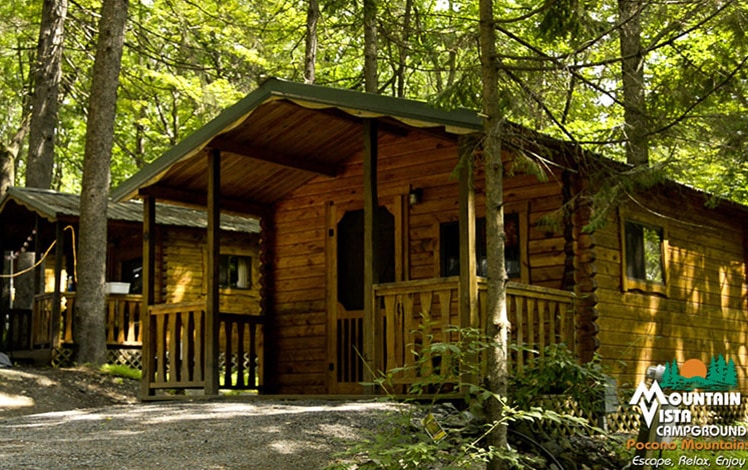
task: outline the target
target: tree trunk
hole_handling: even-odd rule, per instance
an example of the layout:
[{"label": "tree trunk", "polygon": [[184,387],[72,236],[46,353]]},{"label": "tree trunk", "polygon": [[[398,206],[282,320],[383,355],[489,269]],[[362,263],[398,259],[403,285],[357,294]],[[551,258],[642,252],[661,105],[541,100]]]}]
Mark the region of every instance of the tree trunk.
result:
[{"label": "tree trunk", "polygon": [[318,0],[309,0],[307,13],[306,36],[304,83],[311,84],[315,82],[315,73],[318,37],[317,36],[317,25],[320,18],[320,13]]},{"label": "tree trunk", "polygon": [[[496,48],[496,38],[493,14],[493,0],[480,0],[480,38],[485,140],[483,149],[485,166],[487,258],[488,267],[487,276],[487,309],[485,322],[487,339],[492,345],[487,349],[485,386],[495,394],[505,398],[507,391],[507,346],[509,325],[506,306],[506,287],[507,279],[504,249],[505,241],[503,209],[503,166],[501,152],[501,145],[503,120],[500,114],[498,94],[498,58]],[[507,448],[507,430],[505,424],[496,426],[487,437],[487,442],[490,447],[500,452]],[[503,403],[493,398],[486,403],[486,413],[490,423],[499,423],[503,418]],[[508,469],[508,463],[502,459],[495,457],[488,464],[488,470]]]},{"label": "tree trunk", "polygon": [[376,21],[377,9],[377,5],[376,0],[364,0],[363,6],[364,24],[364,69],[365,91],[369,93],[378,93],[377,50],[377,25]]},{"label": "tree trunk", "polygon": [[23,120],[19,128],[8,144],[0,146],[0,199],[4,198],[9,188],[15,184],[15,173],[16,163],[23,141],[29,130],[29,120],[27,115]]},{"label": "tree trunk", "polygon": [[396,75],[397,87],[396,96],[401,98],[405,96],[406,82],[405,74],[410,48],[410,40],[412,33],[412,11],[413,9],[412,0],[406,0],[403,21],[402,33],[400,43],[398,46],[398,67]]},{"label": "tree trunk", "polygon": [[58,119],[59,84],[62,72],[61,66],[65,20],[68,7],[68,0],[44,0],[36,58],[32,72],[34,89],[31,101],[31,125],[29,135],[29,146],[26,173],[26,186],[47,189],[51,187],[55,149],[55,135]]},{"label": "tree trunk", "polygon": [[117,92],[128,6],[128,0],[103,0],[97,49],[93,70],[85,146],[80,215],[80,251],[78,267],[78,290],[77,294],[75,340],[79,346],[78,359],[80,363],[102,364],[106,361],[105,314],[105,296],[104,289],[106,269],[107,241],[107,206],[110,181],[110,165],[113,142]]},{"label": "tree trunk", "polygon": [[620,30],[619,28],[622,72],[623,98],[627,162],[634,165],[648,165],[649,128],[645,97],[644,70],[644,59],[641,44],[641,11],[643,7],[641,0],[618,0]]}]

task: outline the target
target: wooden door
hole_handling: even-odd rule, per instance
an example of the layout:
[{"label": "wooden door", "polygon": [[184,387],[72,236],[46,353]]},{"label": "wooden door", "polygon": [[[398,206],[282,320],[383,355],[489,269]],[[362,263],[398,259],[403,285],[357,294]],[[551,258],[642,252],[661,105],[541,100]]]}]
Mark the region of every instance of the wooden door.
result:
[{"label": "wooden door", "polygon": [[[328,389],[330,393],[341,394],[362,394],[361,382],[364,376],[362,355],[364,335],[368,333],[363,329],[364,291],[364,275],[363,252],[364,223],[363,210],[358,207],[343,207],[329,203],[328,208],[328,239],[327,244],[328,274],[327,307],[328,313]],[[391,282],[396,280],[396,272],[401,263],[396,262],[397,256],[402,250],[396,249],[395,224],[396,217],[386,207],[379,207],[379,227],[380,247],[379,264],[377,268],[379,282]]]}]

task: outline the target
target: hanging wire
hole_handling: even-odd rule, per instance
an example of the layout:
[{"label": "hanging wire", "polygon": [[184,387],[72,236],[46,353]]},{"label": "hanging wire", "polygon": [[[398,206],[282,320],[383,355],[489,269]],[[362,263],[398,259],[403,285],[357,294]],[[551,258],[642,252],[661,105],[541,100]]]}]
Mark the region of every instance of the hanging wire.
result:
[{"label": "hanging wire", "polygon": [[[21,271],[16,272],[12,274],[0,274],[0,278],[14,278],[32,271],[41,265],[45,260],[53,248],[57,244],[55,239],[50,245],[39,260],[33,265]],[[72,235],[72,243],[74,267],[73,272],[74,282],[77,282],[77,253],[74,227],[72,225],[68,225],[63,230],[70,230]]]}]

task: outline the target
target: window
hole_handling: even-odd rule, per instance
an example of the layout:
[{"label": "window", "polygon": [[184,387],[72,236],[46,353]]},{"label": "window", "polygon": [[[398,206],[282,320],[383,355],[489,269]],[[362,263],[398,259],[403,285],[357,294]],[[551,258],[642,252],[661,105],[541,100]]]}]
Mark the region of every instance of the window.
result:
[{"label": "window", "polygon": [[130,283],[130,288],[129,293],[134,294],[142,294],[142,258],[138,258],[136,259],[128,260],[121,263],[122,282]]},{"label": "window", "polygon": [[225,288],[248,289],[252,288],[251,275],[251,268],[252,260],[250,256],[228,255],[220,255],[219,260],[219,288]]},{"label": "window", "polygon": [[[337,227],[337,274],[338,284],[337,288],[338,300],[347,311],[364,310],[364,304],[364,210],[355,210],[346,212]],[[379,261],[375,267],[376,271],[377,282],[391,282],[395,280],[394,261],[395,257],[394,216],[384,207],[380,206],[378,210],[378,225]]]},{"label": "window", "polygon": [[666,282],[665,242],[665,236],[663,228],[658,226],[627,220],[624,224],[624,289],[638,289],[652,291],[661,291]]},{"label": "window", "polygon": [[[452,276],[459,275],[460,262],[459,257],[459,222],[449,222],[440,224],[440,242],[441,276]],[[505,265],[509,279],[517,279],[521,277],[520,227],[520,218],[518,213],[507,213],[504,218],[506,239],[505,248]],[[478,218],[476,222],[476,253],[477,275],[487,277],[487,257],[486,224],[485,218]]]}]

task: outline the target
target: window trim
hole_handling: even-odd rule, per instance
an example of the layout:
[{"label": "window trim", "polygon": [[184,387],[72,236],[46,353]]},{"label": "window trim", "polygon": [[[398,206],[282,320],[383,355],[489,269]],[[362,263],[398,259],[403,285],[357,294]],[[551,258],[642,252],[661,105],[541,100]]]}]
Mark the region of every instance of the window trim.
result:
[{"label": "window trim", "polygon": [[[660,218],[639,213],[635,213],[621,208],[619,211],[619,221],[621,252],[621,269],[622,289],[624,292],[635,291],[658,294],[668,296],[669,284],[669,229],[665,221]],[[660,245],[662,269],[662,282],[632,278],[627,275],[628,257],[626,242],[626,223],[629,222],[654,229],[660,229],[662,232],[662,240]]]}]

